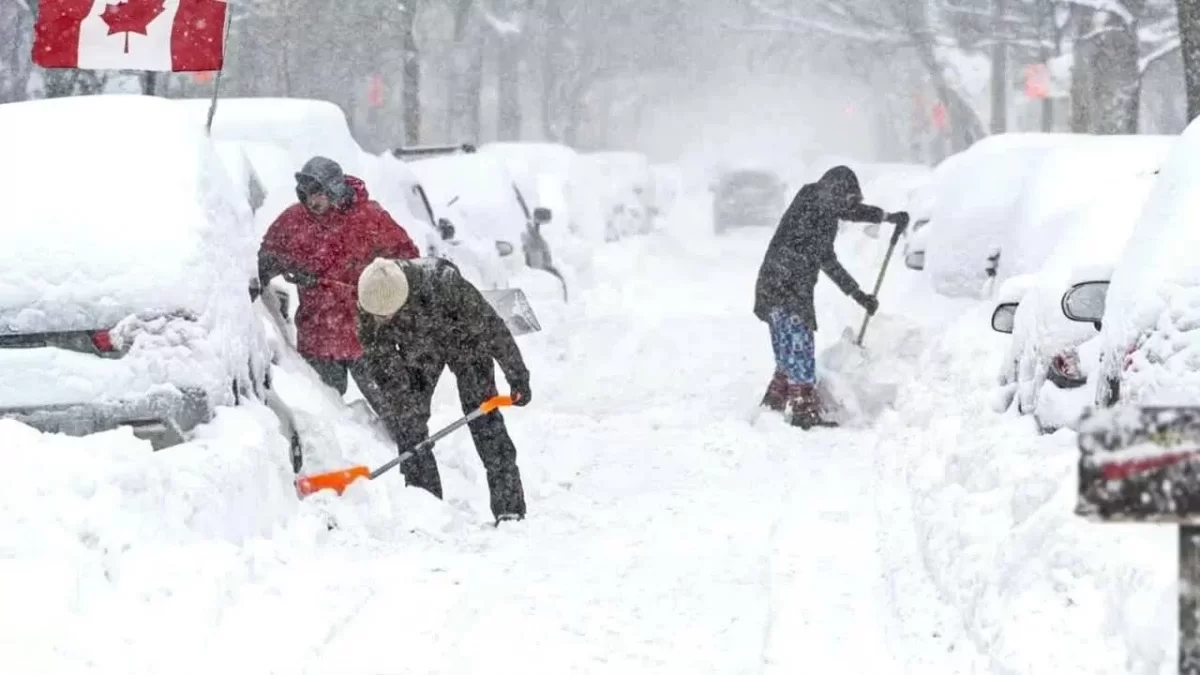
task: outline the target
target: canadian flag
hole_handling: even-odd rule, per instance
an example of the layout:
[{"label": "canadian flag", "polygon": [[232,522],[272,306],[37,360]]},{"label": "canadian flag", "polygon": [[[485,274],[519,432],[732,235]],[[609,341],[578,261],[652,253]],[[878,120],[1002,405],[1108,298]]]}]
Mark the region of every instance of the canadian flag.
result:
[{"label": "canadian flag", "polygon": [[46,68],[63,68],[168,71],[180,72],[220,70],[223,64],[227,4],[225,0],[40,0],[36,22],[32,57],[33,63]]}]

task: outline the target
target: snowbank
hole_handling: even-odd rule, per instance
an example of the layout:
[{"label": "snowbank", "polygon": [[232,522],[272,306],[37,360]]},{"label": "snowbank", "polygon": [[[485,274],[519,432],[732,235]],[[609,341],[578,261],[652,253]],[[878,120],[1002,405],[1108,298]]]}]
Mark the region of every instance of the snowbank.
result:
[{"label": "snowbank", "polygon": [[990,672],[1047,673],[1142,673],[1148,675],[1175,672],[1175,535],[1173,529],[1089,523],[1073,515],[1078,455],[1073,432],[1037,437],[1029,419],[995,414],[989,411],[993,372],[1002,351],[1003,336],[983,336],[991,306],[981,305],[936,332],[915,364],[921,381],[910,381],[900,390],[895,411],[886,413],[877,427],[882,530],[914,526],[920,560],[941,599],[957,609],[964,629],[977,650],[989,656]]}]

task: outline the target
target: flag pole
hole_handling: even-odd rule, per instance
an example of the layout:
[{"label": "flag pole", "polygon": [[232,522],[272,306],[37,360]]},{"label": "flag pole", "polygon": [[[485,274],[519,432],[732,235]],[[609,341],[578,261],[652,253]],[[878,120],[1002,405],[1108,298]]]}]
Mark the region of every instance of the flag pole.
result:
[{"label": "flag pole", "polygon": [[206,133],[211,137],[211,129],[213,120],[218,102],[221,79],[225,63],[224,53],[228,51],[230,29],[233,9],[232,3],[226,2],[226,11],[222,49],[223,53],[222,66],[216,73],[214,77],[214,84],[213,93],[206,121]]}]

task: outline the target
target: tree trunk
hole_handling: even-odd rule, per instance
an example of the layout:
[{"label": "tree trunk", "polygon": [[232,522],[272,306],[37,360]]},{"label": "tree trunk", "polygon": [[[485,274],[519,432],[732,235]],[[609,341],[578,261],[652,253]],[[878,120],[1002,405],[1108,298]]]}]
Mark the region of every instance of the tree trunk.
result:
[{"label": "tree trunk", "polygon": [[421,82],[421,75],[419,53],[415,37],[415,22],[419,4],[417,0],[409,0],[404,4],[402,29],[403,39],[403,94],[404,106],[403,111],[405,142],[408,146],[420,143],[421,119],[420,88]]},{"label": "tree trunk", "polygon": [[485,57],[485,50],[477,46],[471,55],[470,65],[466,73],[464,99],[465,104],[464,115],[466,122],[465,132],[470,140],[477,143],[482,141],[482,113],[481,106]]},{"label": "tree trunk", "polygon": [[1008,70],[1007,47],[1003,40],[998,38],[1004,33],[1004,18],[1006,6],[1005,0],[993,0],[993,22],[994,34],[997,39],[992,49],[991,68],[991,133],[996,134],[1004,133],[1007,129],[1007,112]]},{"label": "tree trunk", "polygon": [[1200,0],[1176,0],[1181,44],[1187,107],[1187,121],[1200,117]]},{"label": "tree trunk", "polygon": [[520,139],[522,126],[520,86],[520,43],[518,37],[511,35],[498,35],[496,40],[497,112],[497,138],[503,141],[514,141]]},{"label": "tree trunk", "polygon": [[448,83],[447,109],[444,118],[444,137],[451,142],[458,142],[460,136],[471,126],[465,122],[470,103],[469,99],[468,74],[472,67],[474,51],[478,46],[468,44],[466,40],[474,0],[457,0],[453,7],[453,42],[451,50],[451,66]]},{"label": "tree trunk", "polygon": [[559,70],[562,66],[561,41],[566,28],[560,3],[555,0],[551,0],[545,9],[543,25],[544,40],[541,71],[542,84],[541,103],[541,124],[543,137],[547,140],[557,141],[559,137],[556,127],[556,101],[561,99],[559,94],[560,86]]},{"label": "tree trunk", "polygon": [[1096,47],[1093,41],[1086,38],[1092,28],[1094,9],[1073,5],[1071,8],[1072,20],[1076,22],[1076,38],[1072,56],[1072,62],[1070,96],[1071,105],[1069,127],[1072,133],[1087,133],[1091,127],[1092,105],[1089,94],[1092,89],[1093,64]]}]

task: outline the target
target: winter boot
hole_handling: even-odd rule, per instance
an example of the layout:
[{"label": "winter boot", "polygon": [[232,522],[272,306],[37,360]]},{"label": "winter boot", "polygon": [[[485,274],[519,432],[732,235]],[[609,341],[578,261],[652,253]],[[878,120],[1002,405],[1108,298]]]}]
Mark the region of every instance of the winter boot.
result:
[{"label": "winter boot", "polygon": [[499,527],[502,522],[512,522],[524,520],[524,516],[520,514],[508,513],[503,513],[496,516],[495,523],[495,527]]},{"label": "winter boot", "polygon": [[807,430],[813,427],[835,427],[839,425],[835,422],[825,418],[825,412],[821,404],[815,384],[802,384],[789,386],[789,400],[791,416],[789,421],[791,425]]},{"label": "winter boot", "polygon": [[765,407],[776,412],[784,412],[787,403],[788,387],[786,375],[777,370],[772,379],[760,404],[761,407]]}]

